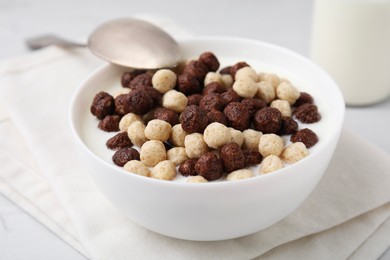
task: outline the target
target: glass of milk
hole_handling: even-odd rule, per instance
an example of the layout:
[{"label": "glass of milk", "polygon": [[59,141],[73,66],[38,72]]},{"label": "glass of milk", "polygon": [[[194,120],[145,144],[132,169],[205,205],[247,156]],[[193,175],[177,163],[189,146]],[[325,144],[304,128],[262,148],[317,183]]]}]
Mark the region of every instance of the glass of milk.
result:
[{"label": "glass of milk", "polygon": [[370,105],[381,101],[390,96],[390,0],[316,0],[315,4],[311,48],[311,58],[331,75],[340,87],[347,105],[356,106]]}]

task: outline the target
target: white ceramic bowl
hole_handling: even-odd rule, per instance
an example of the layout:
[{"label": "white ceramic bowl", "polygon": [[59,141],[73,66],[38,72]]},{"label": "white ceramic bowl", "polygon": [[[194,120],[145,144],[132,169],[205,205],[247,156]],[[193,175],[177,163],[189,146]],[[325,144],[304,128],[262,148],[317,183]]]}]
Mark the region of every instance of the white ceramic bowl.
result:
[{"label": "white ceramic bowl", "polygon": [[276,72],[280,75],[287,77],[299,90],[308,92],[313,96],[323,119],[317,124],[299,126],[312,128],[318,135],[321,140],[311,149],[308,157],[294,164],[272,173],[244,180],[229,182],[225,181],[196,184],[158,180],[129,173],[114,165],[110,158],[112,152],[105,148],[105,142],[108,138],[105,133],[97,128],[96,120],[89,114],[89,107],[94,96],[98,91],[119,88],[120,76],[124,69],[111,65],[104,66],[93,73],[83,82],[74,97],[70,112],[70,119],[75,138],[90,167],[89,173],[108,199],[134,222],[150,230],[176,238],[205,241],[229,239],[244,236],[264,229],[286,217],[304,201],[316,186],[327,168],[339,138],[344,114],[344,101],[336,84],[324,71],[307,59],[291,51],[271,44],[250,40],[231,38],[196,38],[180,42],[183,58],[196,57],[204,51],[213,51],[224,65],[231,65],[239,61],[246,61],[258,71]]}]

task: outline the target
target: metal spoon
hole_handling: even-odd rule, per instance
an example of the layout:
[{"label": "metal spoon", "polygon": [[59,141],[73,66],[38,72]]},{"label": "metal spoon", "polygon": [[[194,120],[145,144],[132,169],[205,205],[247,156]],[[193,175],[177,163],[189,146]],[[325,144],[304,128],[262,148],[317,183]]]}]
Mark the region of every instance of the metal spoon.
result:
[{"label": "metal spoon", "polygon": [[26,43],[30,48],[35,49],[52,44],[58,45],[64,47],[75,47],[86,46],[97,56],[114,64],[127,67],[149,69],[156,69],[166,67],[173,67],[177,65],[181,58],[179,47],[178,43],[168,34],[161,29],[145,21],[129,18],[119,19],[107,22],[98,27],[89,37],[87,45],[68,41],[55,36],[49,35],[39,38],[35,38],[29,39]]}]

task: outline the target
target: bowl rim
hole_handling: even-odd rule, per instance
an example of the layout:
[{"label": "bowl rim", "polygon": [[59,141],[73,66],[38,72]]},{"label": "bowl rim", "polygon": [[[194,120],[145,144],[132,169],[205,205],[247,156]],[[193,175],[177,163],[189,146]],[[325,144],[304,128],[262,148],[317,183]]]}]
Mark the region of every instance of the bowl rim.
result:
[{"label": "bowl rim", "polygon": [[338,114],[336,127],[323,142],[322,146],[312,154],[295,163],[281,169],[275,171],[270,174],[264,174],[245,179],[230,181],[217,181],[207,182],[207,185],[197,185],[194,183],[171,181],[162,180],[149,177],[141,176],[137,174],[131,174],[122,168],[108,162],[96,154],[88,148],[77,131],[74,120],[77,113],[75,109],[78,98],[88,82],[96,76],[104,71],[117,66],[109,63],[105,63],[90,73],[79,85],[72,97],[69,108],[68,119],[73,137],[77,140],[78,145],[86,152],[96,160],[113,170],[115,173],[123,175],[126,178],[140,178],[139,180],[152,185],[158,185],[178,187],[183,187],[193,189],[205,189],[226,186],[240,186],[256,183],[268,178],[277,178],[286,174],[292,174],[291,171],[305,161],[310,159],[313,155],[319,153],[328,147],[330,142],[334,140],[338,141],[341,131],[345,114],[345,103],[340,89],[335,81],[330,77],[328,73],[312,61],[300,54],[284,47],[267,42],[247,38],[223,36],[203,36],[199,37],[194,37],[178,40],[179,44],[186,43],[203,42],[210,41],[239,42],[245,44],[255,44],[281,52],[300,60],[312,67],[324,76],[332,86],[336,95],[333,97],[336,102],[341,105]]}]

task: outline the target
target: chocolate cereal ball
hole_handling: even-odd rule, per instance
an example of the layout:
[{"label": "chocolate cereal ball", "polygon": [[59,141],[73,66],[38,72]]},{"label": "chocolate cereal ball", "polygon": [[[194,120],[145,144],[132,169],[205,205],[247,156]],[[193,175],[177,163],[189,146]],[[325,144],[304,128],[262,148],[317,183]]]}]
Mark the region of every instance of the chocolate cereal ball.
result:
[{"label": "chocolate cereal ball", "polygon": [[119,133],[107,140],[106,144],[107,148],[112,149],[110,150],[115,150],[126,147],[131,147],[132,145],[132,144],[128,136],[127,132],[121,132]]},{"label": "chocolate cereal ball", "polygon": [[179,114],[172,110],[165,108],[160,107],[155,110],[154,111],[154,118],[162,120],[168,123],[172,126],[173,126],[179,123]]},{"label": "chocolate cereal ball", "polygon": [[201,176],[203,176],[206,180],[210,181],[218,179],[222,177],[223,173],[223,166],[222,162],[217,156],[217,155],[212,152],[208,152],[200,157],[196,163],[195,165],[195,169],[197,173]]},{"label": "chocolate cereal ball", "polygon": [[225,88],[218,82],[211,82],[204,86],[202,93],[204,95],[213,94],[211,93],[220,94],[224,92],[225,92]]},{"label": "chocolate cereal ball", "polygon": [[223,68],[222,68],[219,73],[222,75],[228,75],[226,74],[230,75],[231,73],[232,66],[227,66]]},{"label": "chocolate cereal ball", "polygon": [[120,115],[118,116],[123,116],[129,113],[127,106],[128,101],[129,103],[129,97],[128,99],[129,93],[127,94],[121,94],[115,97],[115,101],[114,99],[115,105],[115,114]]},{"label": "chocolate cereal ball", "polygon": [[126,114],[130,112],[138,115],[142,115],[146,113],[153,108],[153,101],[151,97],[144,91],[136,89],[127,94],[127,97],[125,101],[126,102],[124,105]]},{"label": "chocolate cereal ball", "polygon": [[140,87],[139,90],[142,91],[143,91],[152,99],[153,103],[153,108],[160,106],[162,99],[162,94],[156,89],[152,87],[146,86],[144,87]]},{"label": "chocolate cereal ball", "polygon": [[131,70],[133,71],[128,71],[123,73],[121,77],[121,85],[125,88],[129,88],[129,85],[132,80],[138,75],[145,73],[145,70]]},{"label": "chocolate cereal ball", "polygon": [[193,105],[190,106],[187,106],[182,113],[180,119],[183,130],[188,133],[193,133],[197,132],[202,134],[207,125],[207,120],[205,112],[197,106]]},{"label": "chocolate cereal ball", "polygon": [[222,110],[224,106],[224,104],[223,100],[219,94],[218,94],[210,93],[212,94],[204,95],[199,104],[199,106],[203,111],[208,112],[214,109],[217,110]]},{"label": "chocolate cereal ball", "polygon": [[207,69],[214,72],[218,70],[220,65],[220,64],[216,56],[211,52],[205,52],[201,54],[199,58],[199,61],[206,65]]},{"label": "chocolate cereal ball", "polygon": [[257,151],[259,150],[242,150],[242,151],[244,155],[245,161],[245,166],[250,166],[260,164],[263,158],[261,154]]},{"label": "chocolate cereal ball", "polygon": [[193,176],[197,175],[197,173],[195,169],[195,165],[197,161],[197,159],[188,159],[179,166],[178,170],[181,175],[185,177],[189,176]]},{"label": "chocolate cereal ball", "polygon": [[289,117],[283,116],[282,119],[281,127],[279,133],[281,135],[288,135],[295,134],[298,130],[298,123],[291,117]]},{"label": "chocolate cereal ball", "polygon": [[116,151],[113,156],[112,159],[115,164],[121,167],[125,165],[128,161],[134,160],[138,160],[140,159],[140,155],[138,151],[130,147],[125,147]]},{"label": "chocolate cereal ball", "polygon": [[220,157],[222,161],[224,168],[227,173],[229,173],[236,170],[241,169],[245,167],[245,159],[244,155],[239,146],[235,143],[229,143],[224,145],[221,149],[220,153]]},{"label": "chocolate cereal ball", "polygon": [[164,145],[161,141],[155,140],[151,140],[146,142],[142,145],[140,155],[140,159],[145,165],[149,167],[153,167],[158,163],[162,161],[166,160],[167,156],[166,155],[166,150]]},{"label": "chocolate cereal ball", "polygon": [[314,101],[313,97],[309,94],[305,92],[301,92],[299,97],[293,105],[293,106],[298,107],[302,105],[307,103],[312,104],[314,103]]},{"label": "chocolate cereal ball", "polygon": [[224,102],[225,106],[226,105],[232,102],[239,102],[243,99],[232,89],[228,89],[227,91],[221,94],[221,97]]},{"label": "chocolate cereal ball", "polygon": [[295,109],[294,114],[297,119],[303,123],[314,123],[320,121],[321,117],[321,115],[319,114],[317,106],[313,104],[312,104],[307,103],[300,106]]},{"label": "chocolate cereal ball", "polygon": [[119,128],[120,116],[116,115],[107,115],[104,119],[99,122],[98,127],[102,130],[108,132],[115,132],[120,130]]},{"label": "chocolate cereal ball", "polygon": [[278,133],[281,127],[282,114],[276,108],[266,107],[256,112],[254,119],[254,127],[257,131],[261,131],[264,134],[274,133]]},{"label": "chocolate cereal ball", "polygon": [[202,62],[197,60],[192,60],[186,65],[183,71],[183,74],[189,74],[195,77],[199,82],[203,82],[205,78],[206,75],[209,71],[208,67]]},{"label": "chocolate cereal ball", "polygon": [[221,111],[214,109],[213,109],[207,113],[207,119],[208,124],[215,122],[221,123],[221,124],[225,125],[229,124],[227,122],[226,116]]},{"label": "chocolate cereal ball", "polygon": [[129,88],[133,90],[137,89],[141,87],[146,87],[144,86],[152,87],[152,76],[146,73],[142,73],[134,77],[130,82],[128,86]]},{"label": "chocolate cereal ball", "polygon": [[97,117],[98,119],[102,119],[106,116],[108,115],[112,115],[115,111],[115,102],[113,97],[109,94],[105,92],[101,91],[102,92],[97,93],[94,98],[90,108],[91,113]]},{"label": "chocolate cereal ball", "polygon": [[250,120],[250,116],[248,108],[245,105],[238,102],[231,102],[225,107],[224,111],[223,111],[230,125],[234,128],[238,130],[243,131],[248,128],[249,128]]},{"label": "chocolate cereal ball", "polygon": [[199,93],[202,91],[202,87],[198,80],[191,74],[190,74],[186,73],[188,74],[183,74],[178,77],[177,88],[178,90],[186,95],[190,95],[192,94]]},{"label": "chocolate cereal ball", "polygon": [[199,106],[200,100],[204,97],[200,94],[193,94],[187,97],[188,101],[188,105],[187,103],[188,106],[192,105],[196,105]]},{"label": "chocolate cereal ball", "polygon": [[311,130],[307,128],[305,128],[300,130],[291,136],[290,140],[295,143],[296,142],[300,142],[304,143],[307,148],[309,148],[313,146],[318,142],[318,138],[316,134]]},{"label": "chocolate cereal ball", "polygon": [[247,107],[251,118],[253,118],[256,112],[261,109],[268,106],[267,105],[263,100],[262,100],[255,98],[246,98],[241,101],[242,105],[243,104]]}]

